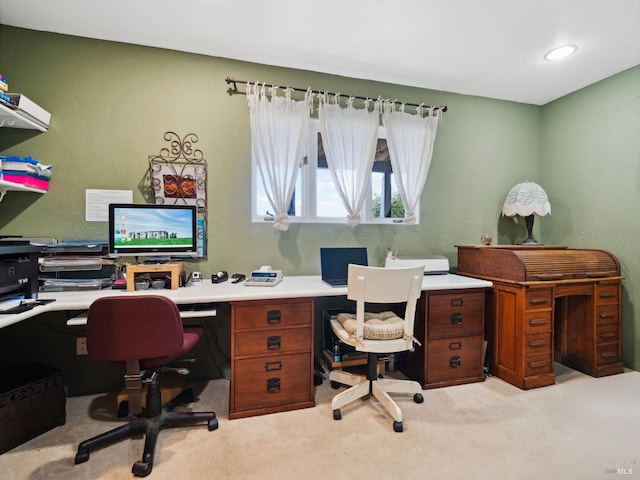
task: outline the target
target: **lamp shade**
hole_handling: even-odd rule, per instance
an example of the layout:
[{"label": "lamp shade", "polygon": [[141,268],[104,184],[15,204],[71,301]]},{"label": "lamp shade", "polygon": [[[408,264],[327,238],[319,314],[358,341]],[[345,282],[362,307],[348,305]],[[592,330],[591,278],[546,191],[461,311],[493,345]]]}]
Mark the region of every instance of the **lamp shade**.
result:
[{"label": "lamp shade", "polygon": [[524,182],[516,185],[507,194],[502,211],[502,215],[511,216],[519,215],[525,217],[536,214],[542,217],[551,213],[551,209],[546,192],[538,184],[531,182]]}]

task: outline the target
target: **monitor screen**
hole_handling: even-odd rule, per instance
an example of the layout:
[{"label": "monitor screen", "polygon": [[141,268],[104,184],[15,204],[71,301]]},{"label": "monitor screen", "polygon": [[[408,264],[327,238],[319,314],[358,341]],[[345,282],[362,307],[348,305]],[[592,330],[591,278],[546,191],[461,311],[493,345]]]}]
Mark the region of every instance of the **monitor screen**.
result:
[{"label": "monitor screen", "polygon": [[197,256],[197,224],[196,207],[188,205],[125,204],[109,204],[109,253],[119,256]]}]

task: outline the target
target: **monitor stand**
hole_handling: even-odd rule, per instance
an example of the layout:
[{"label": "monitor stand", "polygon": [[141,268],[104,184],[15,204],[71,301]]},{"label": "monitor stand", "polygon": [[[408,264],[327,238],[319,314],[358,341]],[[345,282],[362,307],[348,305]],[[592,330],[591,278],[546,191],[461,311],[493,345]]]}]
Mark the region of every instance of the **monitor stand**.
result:
[{"label": "monitor stand", "polygon": [[150,265],[167,264],[171,263],[171,257],[169,256],[149,256],[151,257],[146,257],[141,264],[144,265]]},{"label": "monitor stand", "polygon": [[182,262],[172,262],[174,263],[147,265],[143,264],[133,265],[128,265],[126,269],[126,291],[135,291],[135,284],[137,276],[142,275],[149,277],[153,280],[153,277],[170,278],[170,288],[173,290],[180,288],[183,265]]}]

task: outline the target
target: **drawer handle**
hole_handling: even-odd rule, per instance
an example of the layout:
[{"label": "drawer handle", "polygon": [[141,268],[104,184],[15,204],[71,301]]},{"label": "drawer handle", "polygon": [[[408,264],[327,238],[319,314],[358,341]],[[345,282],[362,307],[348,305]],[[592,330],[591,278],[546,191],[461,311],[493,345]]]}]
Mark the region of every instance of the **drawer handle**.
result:
[{"label": "drawer handle", "polygon": [[547,297],[534,297],[530,299],[529,298],[529,303],[532,304],[536,305],[539,304],[546,304],[549,302],[548,301]]},{"label": "drawer handle", "polygon": [[281,336],[269,336],[267,339],[267,349],[270,350],[279,350],[281,347]]},{"label": "drawer handle", "polygon": [[460,368],[461,366],[461,357],[459,356],[452,356],[454,357],[450,357],[449,361],[451,369],[452,368]]},{"label": "drawer handle", "polygon": [[546,318],[533,318],[535,319],[530,319],[528,323],[529,323],[530,326],[537,326],[546,324],[548,322]]},{"label": "drawer handle", "polygon": [[275,324],[279,324],[281,321],[281,311],[279,310],[271,310],[267,312],[267,322],[272,325]]},{"label": "drawer handle", "polygon": [[463,347],[462,346],[461,342],[453,342],[449,344],[449,350],[459,350]]},{"label": "drawer handle", "polygon": [[617,358],[618,354],[615,352],[605,352],[599,355],[604,359],[613,358]]},{"label": "drawer handle", "polygon": [[276,393],[280,392],[281,386],[281,382],[280,378],[276,377],[274,378],[267,379],[266,383],[267,387],[267,392],[270,393]]},{"label": "drawer handle", "polygon": [[610,313],[601,313],[597,316],[602,319],[609,318],[615,318],[616,316],[616,314]]},{"label": "drawer handle", "polygon": [[454,325],[461,325],[463,322],[463,314],[459,312],[454,312],[456,313],[451,314],[451,324]]},{"label": "drawer handle", "polygon": [[547,341],[545,340],[535,340],[528,342],[528,346],[533,347],[542,347],[547,345]]},{"label": "drawer handle", "polygon": [[463,299],[461,298],[455,298],[450,301],[450,305],[453,307],[458,307],[463,305]]},{"label": "drawer handle", "polygon": [[265,371],[271,371],[282,370],[283,366],[282,362],[278,361],[274,362],[267,362],[265,365]]},{"label": "drawer handle", "polygon": [[548,365],[548,362],[546,361],[535,361],[527,363],[529,364],[527,365],[532,368],[538,368],[543,367]]},{"label": "drawer handle", "polygon": [[600,298],[613,298],[617,296],[617,294],[612,292],[602,292],[597,296]]},{"label": "drawer handle", "polygon": [[603,332],[599,334],[599,338],[604,339],[608,339],[617,337],[617,333],[613,332]]}]

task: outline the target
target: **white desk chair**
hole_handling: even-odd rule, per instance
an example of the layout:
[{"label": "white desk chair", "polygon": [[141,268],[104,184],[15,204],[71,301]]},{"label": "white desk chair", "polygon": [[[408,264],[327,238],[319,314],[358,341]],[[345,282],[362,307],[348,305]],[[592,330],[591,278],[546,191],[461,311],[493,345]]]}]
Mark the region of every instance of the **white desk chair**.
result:
[{"label": "white desk chair", "polygon": [[[349,385],[348,389],[335,395],[332,400],[333,417],[336,421],[342,418],[340,408],[362,397],[373,394],[394,419],[393,426],[395,432],[403,432],[402,412],[388,393],[413,393],[415,403],[423,403],[421,384],[414,381],[378,377],[377,366],[378,354],[387,354],[409,350],[417,341],[413,336],[416,305],[421,289],[424,270],[422,266],[403,268],[388,268],[368,267],[350,264],[348,272],[348,299],[356,301],[356,314],[341,313],[330,319],[332,330],[340,341],[352,346],[358,351],[367,352],[367,377],[338,370],[331,371],[329,376],[332,386],[338,388],[340,384]],[[373,313],[365,313],[365,303],[392,304],[400,304],[406,302],[405,312],[402,319],[391,312]]]}]

